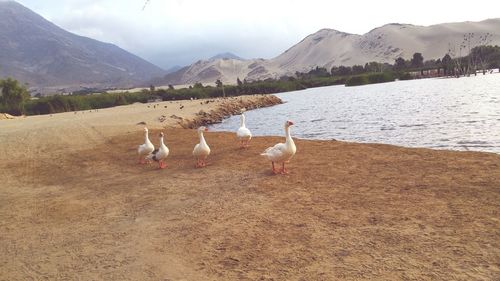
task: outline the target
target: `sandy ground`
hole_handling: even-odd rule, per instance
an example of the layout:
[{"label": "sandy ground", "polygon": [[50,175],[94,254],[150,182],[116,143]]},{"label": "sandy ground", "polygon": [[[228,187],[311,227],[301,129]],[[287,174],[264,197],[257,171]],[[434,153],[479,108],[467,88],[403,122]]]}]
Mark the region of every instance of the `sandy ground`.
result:
[{"label": "sandy ground", "polygon": [[177,103],[166,103],[154,109],[141,104],[91,112],[68,113],[0,121],[0,280],[498,280],[500,273],[500,156],[486,153],[441,151],[403,148],[389,145],[297,140],[298,153],[289,165],[290,175],[271,175],[269,162],[257,154],[283,137],[259,137],[252,140],[250,148],[241,151],[232,133],[206,133],[206,139],[212,150],[207,168],[195,169],[191,151],[197,139],[195,130],[163,128],[171,152],[166,169],[136,163],[136,146],[142,142],[141,126],[134,124],[144,121],[150,124],[152,142],[156,144],[159,127],[175,125],[174,119],[162,122],[157,121],[158,115],[192,114],[200,110],[199,102],[182,102],[185,107],[181,113]]}]

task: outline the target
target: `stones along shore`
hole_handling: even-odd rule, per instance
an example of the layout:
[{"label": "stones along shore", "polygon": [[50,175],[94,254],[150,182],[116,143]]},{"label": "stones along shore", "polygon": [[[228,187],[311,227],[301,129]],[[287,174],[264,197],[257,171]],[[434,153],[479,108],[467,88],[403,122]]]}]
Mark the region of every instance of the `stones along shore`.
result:
[{"label": "stones along shore", "polygon": [[[223,120],[233,115],[239,114],[245,111],[259,108],[272,106],[283,103],[281,99],[273,95],[263,95],[259,96],[256,96],[249,99],[243,99],[239,97],[234,97],[228,98],[219,105],[218,107],[207,112],[202,110],[195,114],[195,117],[191,119],[185,118],[180,120],[179,124],[182,128],[193,129],[202,126],[221,122]],[[211,102],[210,99],[204,102]]]}]

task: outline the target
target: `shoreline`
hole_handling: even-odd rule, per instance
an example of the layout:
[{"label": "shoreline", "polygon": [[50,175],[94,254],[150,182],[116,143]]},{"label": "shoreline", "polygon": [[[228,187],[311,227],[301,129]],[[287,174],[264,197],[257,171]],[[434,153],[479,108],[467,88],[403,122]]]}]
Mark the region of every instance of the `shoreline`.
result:
[{"label": "shoreline", "polygon": [[[199,141],[195,130],[180,128],[178,117],[190,121],[202,110],[220,116],[226,114],[217,110],[224,102],[216,101],[201,105],[199,100],[158,104],[139,104],[91,112],[67,113],[0,121],[0,247],[4,252],[0,259],[2,277],[10,280],[78,278],[89,280],[241,280],[340,279],[344,280],[455,279],[494,279],[498,274],[497,261],[500,250],[500,222],[497,217],[500,199],[500,155],[480,152],[463,152],[402,147],[390,145],[295,139],[298,151],[287,167],[289,175],[272,175],[270,163],[259,154],[266,148],[284,140],[282,136],[254,137],[248,149],[240,149],[233,132],[206,132],[205,137],[212,151],[206,168],[196,169],[192,148]],[[166,169],[137,164],[137,146],[144,142],[141,121],[150,128],[150,139],[156,147],[159,131],[165,132],[165,141],[170,150]],[[242,109],[238,99],[229,111]],[[163,123],[157,118],[166,115]]]},{"label": "shoreline", "polygon": [[199,111],[193,119],[184,119],[179,122],[179,124],[182,128],[189,129],[194,129],[203,126],[219,123],[225,119],[235,115],[241,114],[243,112],[250,110],[277,105],[283,103],[281,99],[274,95],[263,95],[253,100],[247,100],[239,99],[236,97],[222,103],[217,109],[206,112],[202,110]]},{"label": "shoreline", "polygon": [[[18,157],[24,155],[22,150],[13,150],[8,146],[17,147],[24,147],[30,151],[38,149],[49,150],[58,147],[71,150],[90,147],[103,142],[112,137],[142,130],[142,126],[146,125],[150,129],[157,129],[191,127],[202,124],[214,123],[229,114],[239,113],[243,109],[270,106],[281,103],[280,99],[273,95],[249,95],[232,98],[225,98],[201,99],[147,103],[139,103],[96,110],[89,110],[57,113],[48,115],[36,115],[17,118],[0,120],[0,158]],[[36,143],[31,142],[32,138],[36,140]]]}]

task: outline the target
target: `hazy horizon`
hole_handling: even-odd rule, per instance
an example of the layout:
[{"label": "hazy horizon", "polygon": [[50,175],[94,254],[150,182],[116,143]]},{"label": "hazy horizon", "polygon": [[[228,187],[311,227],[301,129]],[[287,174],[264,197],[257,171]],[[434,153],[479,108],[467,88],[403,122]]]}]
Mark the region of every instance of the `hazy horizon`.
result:
[{"label": "hazy horizon", "polygon": [[[76,0],[54,1],[17,0],[23,5],[70,32],[102,41],[112,43],[165,69],[178,65],[184,66],[200,59],[206,59],[220,53],[229,52],[244,58],[272,58],[280,54],[310,34],[324,28],[329,28],[353,34],[364,34],[377,27],[390,23],[412,24],[425,26],[449,22],[478,21],[500,17],[496,12],[500,6],[499,1],[487,0],[477,7],[457,5],[451,1],[422,1],[411,10],[402,8],[398,1],[388,0],[371,3],[363,3],[362,10],[359,3],[350,2],[334,3],[326,0],[308,1],[270,1],[258,0],[253,2],[221,0],[206,2],[190,0],[150,0],[143,11],[145,0]],[[454,12],[445,13],[448,8]],[[427,9],[432,4],[433,9]]]}]

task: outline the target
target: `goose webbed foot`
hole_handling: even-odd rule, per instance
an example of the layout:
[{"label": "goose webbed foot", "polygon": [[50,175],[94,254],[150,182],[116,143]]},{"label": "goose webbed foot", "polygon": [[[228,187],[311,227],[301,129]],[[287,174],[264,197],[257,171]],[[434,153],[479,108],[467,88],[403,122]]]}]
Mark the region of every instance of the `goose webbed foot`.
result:
[{"label": "goose webbed foot", "polygon": [[197,163],[195,167],[197,168],[201,168],[206,166],[206,164],[205,160],[198,159]]}]

